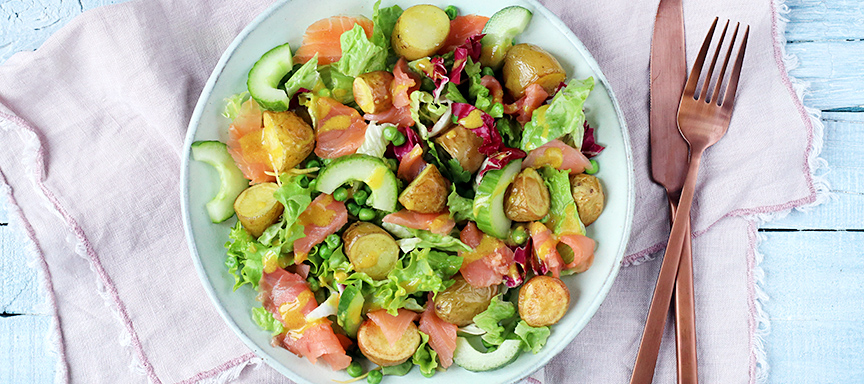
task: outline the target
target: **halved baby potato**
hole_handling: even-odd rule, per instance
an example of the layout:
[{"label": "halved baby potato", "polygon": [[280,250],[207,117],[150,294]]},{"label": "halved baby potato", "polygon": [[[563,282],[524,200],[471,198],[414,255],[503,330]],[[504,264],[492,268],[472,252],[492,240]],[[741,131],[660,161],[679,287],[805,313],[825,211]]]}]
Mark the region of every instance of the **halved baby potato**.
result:
[{"label": "halved baby potato", "polygon": [[584,225],[590,225],[597,219],[604,209],[605,194],[598,178],[592,175],[584,174],[570,175],[570,180],[573,198],[577,206],[577,212]]},{"label": "halved baby potato", "polygon": [[541,86],[550,95],[566,77],[565,71],[555,57],[538,46],[530,44],[517,44],[510,48],[505,56],[503,69],[504,85],[514,99],[518,99],[524,95],[527,87],[535,83]]},{"label": "halved baby potato", "polygon": [[342,236],[346,254],[357,272],[365,273],[375,280],[384,279],[397,262],[399,254],[399,246],[390,234],[374,224],[358,221],[349,226]]},{"label": "halved baby potato", "polygon": [[562,318],[569,308],[570,296],[567,286],[558,278],[547,276],[534,276],[520,288],[518,300],[518,309],[520,317],[532,327],[548,326],[556,323]]},{"label": "halved baby potato", "polygon": [[262,132],[262,146],[269,156],[269,160],[277,174],[293,168],[302,162],[312,151],[315,145],[315,135],[313,129],[303,119],[293,112],[288,111],[280,112],[264,111],[263,116],[264,128]]},{"label": "halved baby potato", "polygon": [[413,356],[420,344],[421,340],[417,326],[412,322],[398,341],[391,345],[378,325],[373,320],[366,320],[359,328],[357,336],[357,343],[360,349],[361,353],[374,363],[383,367],[397,365],[406,361]]},{"label": "halved baby potato", "polygon": [[423,213],[434,213],[443,212],[447,207],[447,198],[450,192],[448,180],[442,176],[440,172],[434,164],[428,164],[421,172],[403,191],[397,200],[407,209],[414,212]]},{"label": "halved baby potato", "polygon": [[279,188],[277,184],[273,183],[261,183],[252,186],[244,190],[235,200],[234,205],[234,209],[239,221],[246,230],[255,238],[259,237],[267,228],[278,220],[283,211],[284,207],[274,198],[274,192]]},{"label": "halved baby potato", "polygon": [[391,36],[391,44],[396,54],[404,57],[408,62],[432,55],[442,47],[450,31],[450,19],[444,11],[434,5],[422,4],[410,7],[403,12],[397,20]]},{"label": "halved baby potato", "polygon": [[356,77],[353,82],[353,94],[356,102],[365,113],[370,114],[377,114],[385,111],[393,107],[390,89],[394,77],[390,72],[381,70],[362,74]]}]

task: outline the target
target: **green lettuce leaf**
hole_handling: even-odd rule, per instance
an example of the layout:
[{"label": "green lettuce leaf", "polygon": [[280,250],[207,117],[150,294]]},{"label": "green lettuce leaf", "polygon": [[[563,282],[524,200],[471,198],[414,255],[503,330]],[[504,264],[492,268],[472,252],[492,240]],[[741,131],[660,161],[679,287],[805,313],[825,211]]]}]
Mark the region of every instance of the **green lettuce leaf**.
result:
[{"label": "green lettuce leaf", "polygon": [[458,103],[468,103],[467,99],[465,98],[459,90],[456,84],[451,83],[453,82],[448,82],[445,86],[443,94],[446,99]]},{"label": "green lettuce leaf", "polygon": [[436,166],[444,177],[457,183],[466,183],[471,181],[471,173],[466,171],[457,160],[452,158],[432,140],[424,139],[426,146],[426,156],[423,158],[428,162],[436,165]]},{"label": "green lettuce leaf", "polygon": [[373,24],[372,43],[377,46],[389,51],[391,48],[390,40],[392,32],[397,20],[403,11],[397,4],[386,8],[379,8],[380,4],[380,0],[377,0],[373,7]]},{"label": "green lettuce leaf", "polygon": [[335,65],[341,73],[348,76],[355,77],[361,74],[373,71],[386,69],[386,63],[387,53],[386,49],[372,43],[366,36],[365,31],[359,24],[355,24],[352,29],[343,33],[340,37],[342,56]]},{"label": "green lettuce leaf", "polygon": [[330,97],[346,105],[354,102],[353,91],[353,85],[354,77],[343,74],[334,64],[323,66],[319,69],[322,80],[330,91]]},{"label": "green lettuce leaf", "polygon": [[316,53],[311,59],[297,69],[285,83],[284,87],[289,99],[300,89],[303,88],[311,90],[315,89],[317,84],[321,81],[321,77],[317,69],[318,63],[318,54]]},{"label": "green lettuce leaf", "polygon": [[518,148],[520,145],[522,134],[522,127],[518,122],[508,118],[501,118],[496,120],[496,127],[500,134],[504,145],[511,148]]},{"label": "green lettuce leaf", "polygon": [[455,185],[451,185],[451,192],[448,197],[447,204],[450,213],[450,217],[455,221],[460,222],[466,220],[474,220],[473,209],[473,199],[470,199],[463,197],[457,193]]},{"label": "green lettuce leaf", "polygon": [[375,305],[386,310],[396,317],[398,309],[404,306],[410,295],[426,292],[431,292],[435,294],[446,289],[455,282],[450,278],[460,269],[462,262],[462,257],[447,254],[442,252],[432,251],[428,248],[416,250],[402,257],[397,263],[394,269],[389,272],[385,283],[377,288],[371,301]]},{"label": "green lettuce leaf", "polygon": [[417,126],[421,138],[428,139],[429,135],[429,127],[433,126],[449,109],[449,104],[435,102],[434,97],[430,93],[423,91],[416,91],[411,93],[409,107],[411,115]]},{"label": "green lettuce leaf", "polygon": [[515,316],[516,310],[512,302],[502,300],[501,294],[494,297],[485,311],[475,316],[473,320],[477,326],[486,331],[482,338],[486,343],[497,346],[503,343],[506,339],[507,329],[500,323]]},{"label": "green lettuce leaf", "polygon": [[522,346],[524,351],[532,351],[535,355],[540,351],[545,344],[550,334],[550,330],[548,326],[538,327],[533,327],[527,324],[524,320],[520,320],[515,329],[515,333],[522,341]]},{"label": "green lettuce leaf", "polygon": [[262,307],[254,307],[252,310],[252,320],[263,330],[271,332],[273,336],[277,335],[284,332],[284,326],[280,321],[276,319],[274,315]]},{"label": "green lettuce leaf", "polygon": [[383,375],[399,376],[403,376],[407,374],[412,369],[414,365],[413,361],[409,360],[398,365],[382,367],[381,371]]},{"label": "green lettuce leaf", "polygon": [[240,113],[241,105],[251,97],[248,91],[237,94],[231,96],[231,97],[224,99],[225,103],[222,114],[225,117],[233,121]]},{"label": "green lettuce leaf", "polygon": [[524,127],[520,148],[526,152],[537,148],[552,140],[560,138],[566,135],[570,135],[573,142],[581,146],[584,127],[585,116],[583,111],[584,103],[594,86],[593,76],[583,80],[572,80],[553,97],[552,101],[546,109],[542,107],[535,110],[530,121]]},{"label": "green lettuce leaf", "polygon": [[422,375],[428,378],[432,377],[436,373],[436,369],[438,365],[437,354],[428,344],[429,336],[421,331],[420,330],[421,343],[415,352],[412,358],[412,363],[419,366]]},{"label": "green lettuce leaf", "polygon": [[576,234],[585,235],[585,228],[579,217],[575,202],[573,198],[569,178],[569,170],[557,170],[548,166],[544,166],[540,171],[549,190],[550,196],[550,204],[548,225],[552,230],[555,235],[559,235]]},{"label": "green lettuce leaf", "polygon": [[303,227],[295,222],[299,216],[311,203],[314,190],[308,186],[304,187],[304,176],[283,173],[279,176],[281,185],[274,193],[274,197],[283,205],[284,209],[280,220],[266,229],[258,239],[261,243],[280,248],[282,253],[293,251],[293,242],[305,236]]},{"label": "green lettuce leaf", "polygon": [[259,242],[245,230],[238,221],[229,233],[229,241],[224,245],[227,249],[227,255],[225,264],[229,271],[235,279],[234,291],[246,284],[250,284],[253,289],[257,289],[258,285],[263,273],[263,267],[265,258],[281,259],[285,263],[289,263],[293,258],[284,257],[279,246],[268,246]]},{"label": "green lettuce leaf", "polygon": [[426,230],[421,230],[405,227],[397,224],[389,223],[382,223],[382,226],[390,232],[400,238],[397,242],[404,253],[407,253],[418,248],[432,248],[448,252],[471,251],[472,249],[456,237],[456,233],[446,234],[436,234]]},{"label": "green lettuce leaf", "polygon": [[386,123],[379,124],[372,122],[370,122],[367,127],[363,142],[356,153],[365,154],[376,157],[383,158],[388,144],[389,143],[383,136],[383,132],[386,127],[396,127],[392,124]]},{"label": "green lettuce leaf", "polygon": [[473,105],[477,108],[482,110],[494,118],[501,118],[503,115],[503,105],[495,102],[493,97],[490,93],[490,90],[481,84],[482,76],[482,67],[479,62],[475,63],[469,56],[464,70],[468,76],[469,84],[468,90],[470,99],[474,100]]}]

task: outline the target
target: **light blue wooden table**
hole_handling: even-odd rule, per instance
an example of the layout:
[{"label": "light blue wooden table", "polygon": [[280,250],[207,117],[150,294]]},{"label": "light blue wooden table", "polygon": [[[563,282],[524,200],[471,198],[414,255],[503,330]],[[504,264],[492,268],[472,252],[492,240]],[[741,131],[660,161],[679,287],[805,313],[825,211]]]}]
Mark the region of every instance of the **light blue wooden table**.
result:
[{"label": "light blue wooden table", "polygon": [[[763,305],[770,318],[771,330],[766,342],[771,383],[864,383],[864,64],[864,3],[860,0],[786,0],[790,10],[786,35],[788,52],[797,55],[800,65],[791,75],[811,83],[811,92],[805,99],[806,105],[823,111],[822,119],[826,127],[822,157],[830,163],[831,169],[825,176],[837,198],[806,213],[794,212],[786,218],[761,227],[760,231],[764,238],[760,250],[764,257],[762,265],[765,272],[764,288],[770,299]],[[54,361],[45,344],[50,318],[40,304],[36,274],[26,266],[29,256],[7,223],[6,202],[0,199],[0,383],[50,383],[54,376]],[[73,2],[58,0],[0,0],[0,64],[15,52],[35,49],[51,34],[84,10],[126,0],[80,0]]]}]

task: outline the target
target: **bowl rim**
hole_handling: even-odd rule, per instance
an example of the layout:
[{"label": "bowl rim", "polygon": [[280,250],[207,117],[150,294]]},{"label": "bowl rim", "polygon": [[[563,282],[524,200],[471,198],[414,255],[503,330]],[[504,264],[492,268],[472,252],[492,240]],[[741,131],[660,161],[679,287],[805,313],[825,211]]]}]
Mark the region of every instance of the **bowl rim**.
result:
[{"label": "bowl rim", "polygon": [[[208,296],[225,322],[232,330],[255,355],[281,374],[296,382],[304,384],[314,384],[295,373],[266,351],[258,347],[256,343],[242,331],[228,313],[207,276],[195,243],[189,211],[189,166],[191,158],[191,148],[202,114],[216,84],[222,75],[227,62],[237,49],[258,26],[278,9],[288,4],[291,0],[278,0],[255,17],[234,39],[221,56],[201,92],[188,125],[181,160],[180,189],[182,219],[186,240],[195,269]],[[568,343],[561,343],[546,350],[540,360],[510,381],[511,383],[521,380],[545,365],[567,347],[593,317],[608,294],[619,272],[631,233],[635,202],[635,180],[633,158],[629,131],[617,98],[608,80],[593,56],[567,25],[557,16],[536,0],[521,0],[532,6],[536,12],[543,14],[550,23],[562,33],[588,64],[598,82],[602,84],[610,99],[620,126],[624,147],[627,173],[627,206],[625,211],[624,226],[612,270],[607,275],[598,293],[589,305],[582,322],[567,331],[564,338]]]}]

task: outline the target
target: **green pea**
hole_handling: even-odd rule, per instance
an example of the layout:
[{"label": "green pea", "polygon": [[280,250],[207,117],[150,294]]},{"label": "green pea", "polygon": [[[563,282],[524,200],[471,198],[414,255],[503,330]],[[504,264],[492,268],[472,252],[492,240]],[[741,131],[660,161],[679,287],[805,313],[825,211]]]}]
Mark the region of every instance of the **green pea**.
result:
[{"label": "green pea", "polygon": [[527,241],[528,235],[526,231],[522,227],[518,227],[512,231],[511,230],[510,236],[511,240],[515,243],[519,245],[523,244]]},{"label": "green pea", "polygon": [[322,164],[325,166],[329,165],[333,160],[334,159],[330,159],[326,158],[325,159],[321,159]]},{"label": "green pea", "polygon": [[315,291],[317,291],[320,287],[320,285],[318,281],[314,277],[310,276],[307,280],[310,290]]},{"label": "green pea", "polygon": [[346,372],[352,377],[358,377],[362,375],[363,374],[363,370],[361,366],[358,362],[354,361],[347,367]]},{"label": "green pea", "polygon": [[400,132],[397,132],[397,135],[393,138],[392,142],[394,146],[400,146],[404,144],[406,140],[406,136]]},{"label": "green pea", "polygon": [[353,202],[350,202],[346,204],[347,209],[350,215],[357,217],[361,208],[357,203]]},{"label": "green pea", "polygon": [[317,179],[313,179],[309,182],[308,186],[310,189],[315,190],[317,185]]},{"label": "green pea", "polygon": [[373,220],[376,216],[375,211],[369,208],[362,208],[358,214],[358,218],[362,221],[368,221]]},{"label": "green pea", "polygon": [[326,237],[325,241],[328,246],[333,249],[336,249],[341,243],[341,239],[339,235],[335,234],[331,234]]},{"label": "green pea", "polygon": [[348,196],[347,190],[343,187],[339,187],[339,188],[335,190],[332,196],[337,201],[343,201],[347,200]]},{"label": "green pea", "polygon": [[367,383],[370,384],[378,384],[382,381],[383,377],[383,375],[380,371],[376,370],[372,370],[374,371],[370,371],[367,377]]},{"label": "green pea", "polygon": [[494,78],[494,70],[490,67],[483,67],[481,71],[481,74],[484,76],[493,76]]},{"label": "green pea", "polygon": [[306,168],[317,168],[321,166],[321,162],[320,161],[316,159],[311,159],[313,160],[309,160],[306,165]]},{"label": "green pea", "polygon": [[382,133],[383,138],[388,141],[392,141],[396,136],[399,132],[397,128],[393,126],[389,126],[385,127]]},{"label": "green pea", "polygon": [[444,10],[450,20],[454,20],[458,15],[458,10],[455,6],[451,5],[447,7]]},{"label": "green pea", "polygon": [[326,243],[320,245],[318,253],[321,258],[327,260],[325,259],[329,259],[333,252],[333,248],[329,247]]},{"label": "green pea", "polygon": [[359,190],[355,193],[354,194],[353,198],[356,203],[360,205],[365,205],[369,196],[369,193],[362,189],[360,190]]},{"label": "green pea", "polygon": [[599,164],[596,160],[592,159],[590,161],[591,167],[585,169],[584,173],[591,175],[596,174],[599,170]]}]

